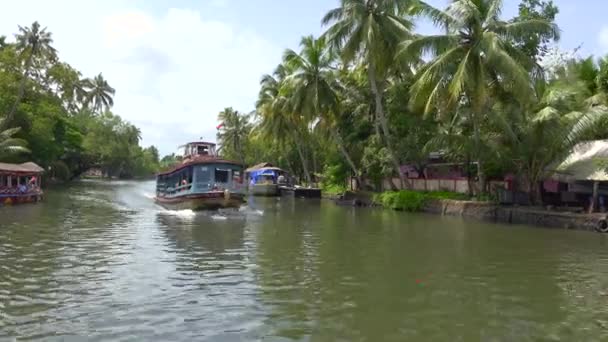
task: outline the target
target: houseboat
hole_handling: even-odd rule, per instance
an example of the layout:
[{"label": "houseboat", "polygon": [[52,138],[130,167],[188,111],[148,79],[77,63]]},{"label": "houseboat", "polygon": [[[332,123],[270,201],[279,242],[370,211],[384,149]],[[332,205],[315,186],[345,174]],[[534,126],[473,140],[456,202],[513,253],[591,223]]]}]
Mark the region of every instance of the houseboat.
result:
[{"label": "houseboat", "polygon": [[44,171],[44,169],[32,162],[22,164],[16,164],[0,163],[0,205],[8,205],[24,203],[29,203],[41,201],[44,193],[41,189],[41,175]]},{"label": "houseboat", "polygon": [[239,163],[219,158],[216,153],[216,145],[208,142],[192,142],[182,146],[184,150],[182,161],[170,170],[157,175],[155,202],[164,207],[171,210],[199,210],[238,207],[244,202],[246,190],[243,177],[243,166]]},{"label": "houseboat", "polygon": [[285,171],[268,163],[262,163],[245,170],[248,189],[250,194],[256,196],[277,196],[280,194],[279,187],[287,185],[287,175]]}]

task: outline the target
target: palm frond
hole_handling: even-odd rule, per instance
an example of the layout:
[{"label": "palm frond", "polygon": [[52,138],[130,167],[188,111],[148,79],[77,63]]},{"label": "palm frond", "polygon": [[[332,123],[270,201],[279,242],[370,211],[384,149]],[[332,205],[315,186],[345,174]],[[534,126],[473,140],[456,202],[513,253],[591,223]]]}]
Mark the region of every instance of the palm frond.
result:
[{"label": "palm frond", "polygon": [[430,18],[435,25],[445,30],[446,29],[454,25],[458,22],[456,18],[453,17],[448,13],[432,6],[423,1],[416,1],[412,7],[412,15],[421,15]]}]

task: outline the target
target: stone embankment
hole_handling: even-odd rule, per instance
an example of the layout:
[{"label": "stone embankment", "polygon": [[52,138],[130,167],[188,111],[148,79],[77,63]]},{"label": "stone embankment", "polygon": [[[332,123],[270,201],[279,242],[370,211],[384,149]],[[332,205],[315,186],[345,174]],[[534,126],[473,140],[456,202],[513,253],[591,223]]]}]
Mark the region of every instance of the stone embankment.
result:
[{"label": "stone embankment", "polygon": [[424,212],[437,214],[448,216],[454,216],[493,222],[513,224],[521,224],[551,228],[584,230],[591,231],[608,232],[607,214],[583,214],[545,210],[537,208],[503,206],[491,203],[483,202],[448,200],[433,200],[427,202],[423,209]]},{"label": "stone embankment", "polygon": [[[545,210],[540,208],[509,206],[504,206],[488,202],[449,200],[430,200],[423,206],[423,212],[447,216],[452,216],[491,222],[513,224],[520,224],[560,229],[573,229],[608,233],[608,219],[606,214],[584,214],[559,211]],[[357,206],[374,206],[372,195],[348,192],[342,196],[323,196],[334,201],[340,205]]]}]

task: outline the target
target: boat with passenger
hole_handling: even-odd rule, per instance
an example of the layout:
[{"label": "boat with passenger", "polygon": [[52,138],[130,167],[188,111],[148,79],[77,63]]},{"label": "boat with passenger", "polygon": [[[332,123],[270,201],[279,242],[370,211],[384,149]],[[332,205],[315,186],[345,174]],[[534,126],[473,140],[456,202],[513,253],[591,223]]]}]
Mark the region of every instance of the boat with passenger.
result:
[{"label": "boat with passenger", "polygon": [[43,192],[41,188],[41,176],[45,169],[32,162],[28,162],[21,164],[0,163],[0,205],[8,205],[26,203],[38,202],[42,200],[43,196]]},{"label": "boat with passenger", "polygon": [[227,208],[235,208],[244,203],[246,190],[243,177],[243,167],[240,163],[220,158],[216,152],[216,144],[207,142],[190,142],[183,146],[184,151],[182,161],[167,172],[158,173],[156,180],[156,193],[155,202],[168,209],[175,210],[197,210]]},{"label": "boat with passenger", "polygon": [[261,163],[245,170],[245,176],[248,186],[249,194],[256,196],[277,196],[280,194],[279,187],[288,185],[288,176],[285,171],[268,163]]}]

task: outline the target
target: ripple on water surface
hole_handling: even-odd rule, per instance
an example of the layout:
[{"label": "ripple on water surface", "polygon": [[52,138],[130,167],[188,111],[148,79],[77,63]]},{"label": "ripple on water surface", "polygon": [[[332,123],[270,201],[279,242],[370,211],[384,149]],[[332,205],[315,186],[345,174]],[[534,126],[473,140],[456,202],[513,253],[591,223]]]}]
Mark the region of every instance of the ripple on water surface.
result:
[{"label": "ripple on water surface", "polygon": [[0,209],[0,339],[79,340],[151,340],[168,341],[298,340],[389,341],[417,340],[450,341],[489,340],[603,340],[608,338],[608,248],[604,235],[490,225],[428,216],[337,207],[327,202],[253,198],[240,210],[201,213],[165,210],[154,205],[149,195],[155,186],[150,182],[87,182],[64,189],[50,190],[48,200],[41,204]]}]

